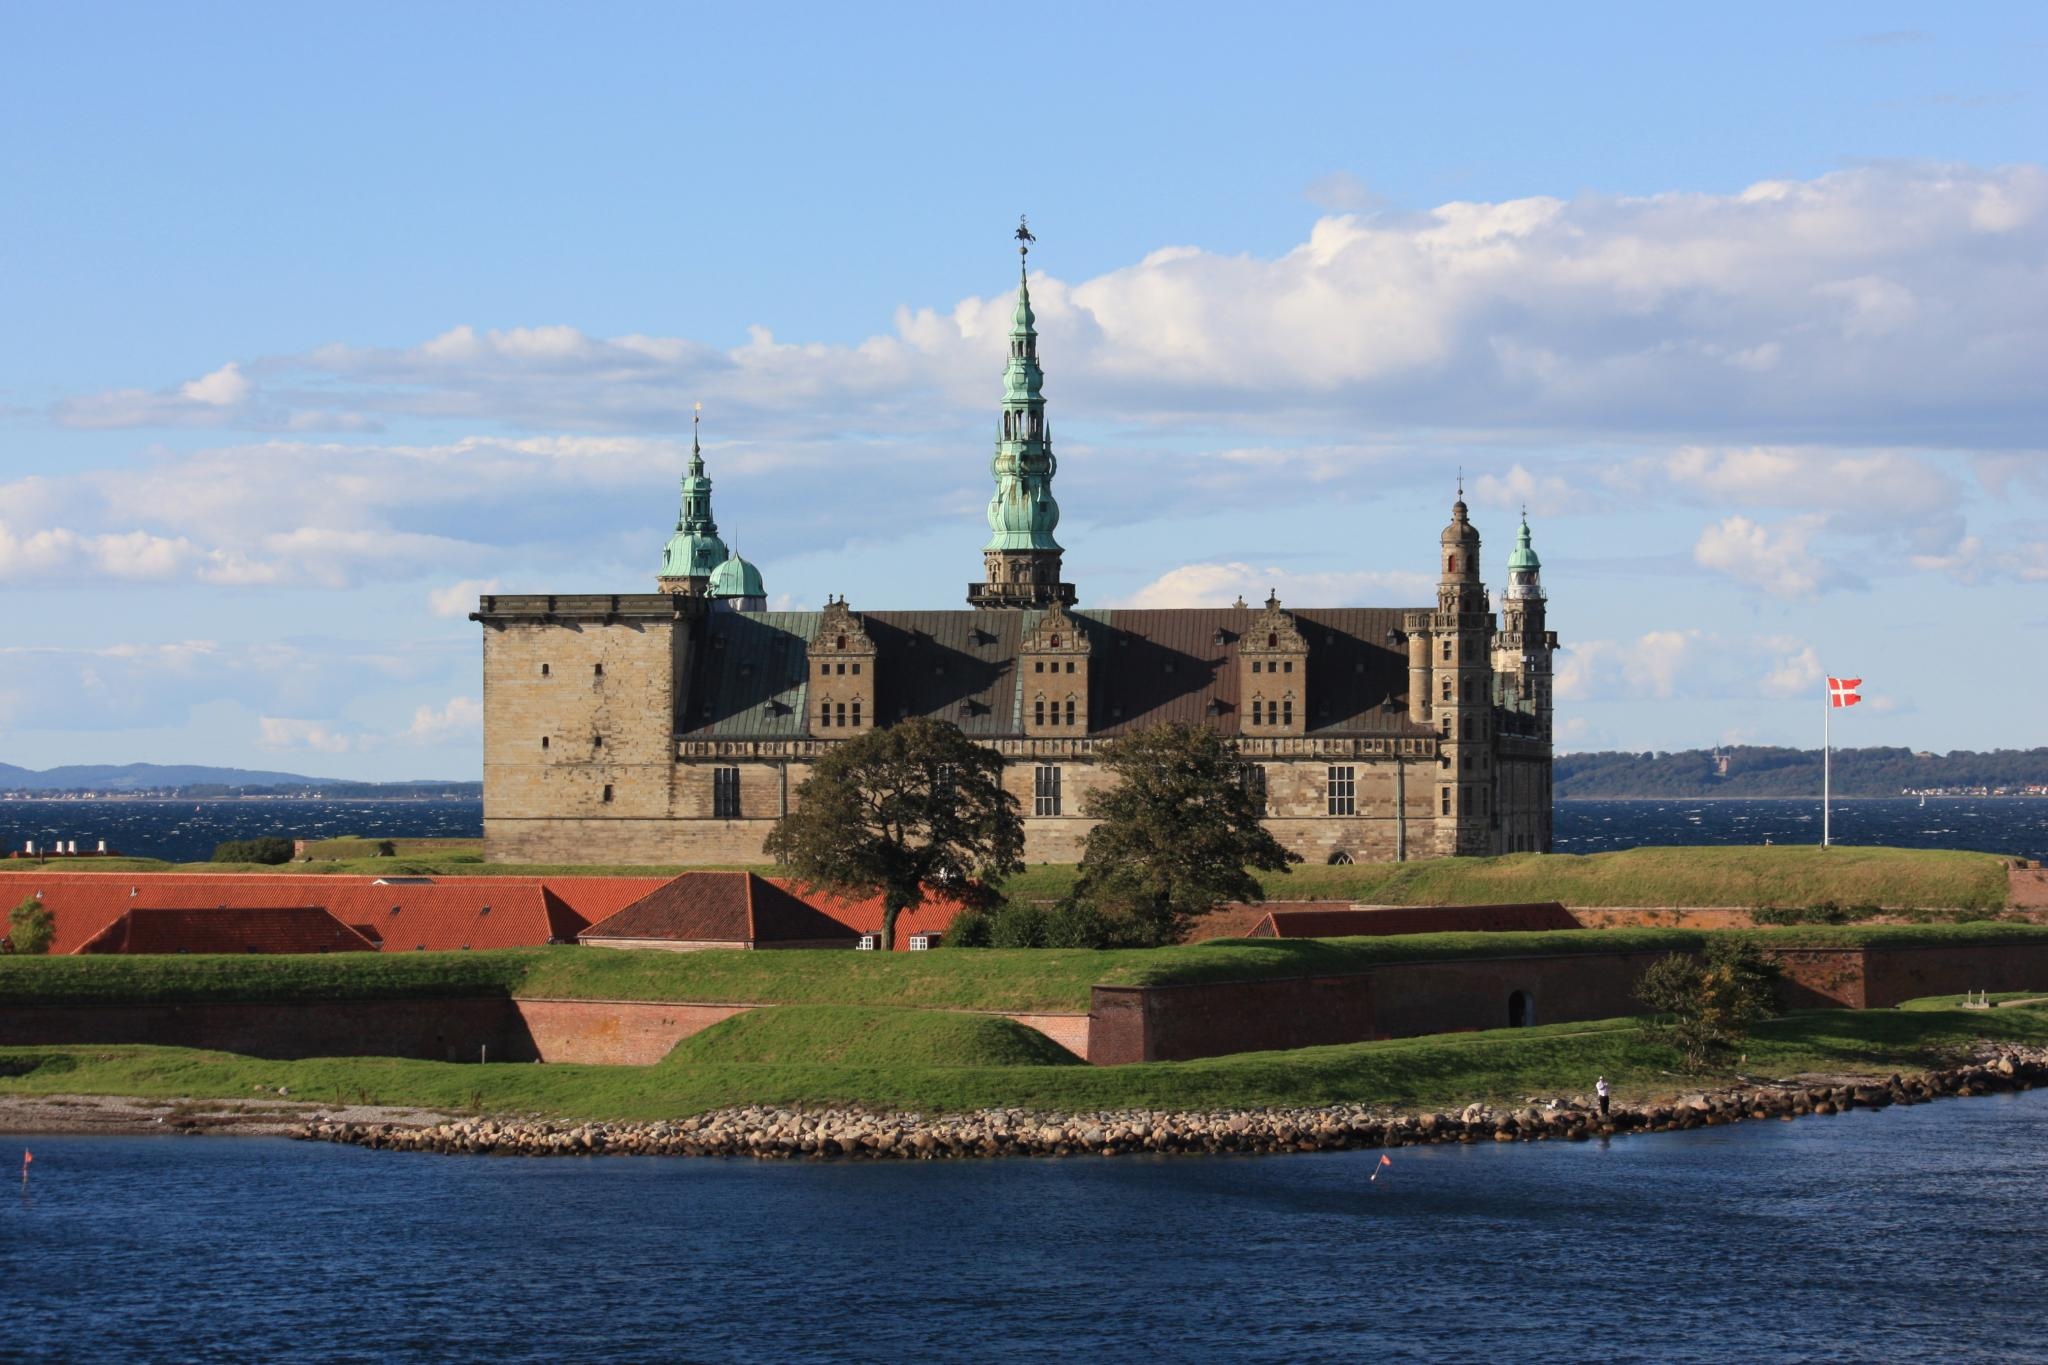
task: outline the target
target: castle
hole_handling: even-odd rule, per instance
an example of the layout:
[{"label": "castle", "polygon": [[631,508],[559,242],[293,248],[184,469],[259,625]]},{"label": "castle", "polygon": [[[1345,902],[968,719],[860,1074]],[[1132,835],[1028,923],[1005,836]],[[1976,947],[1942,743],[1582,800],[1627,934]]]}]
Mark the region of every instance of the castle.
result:
[{"label": "castle", "polygon": [[1092,758],[1100,741],[1172,720],[1209,724],[1235,740],[1275,837],[1313,863],[1550,851],[1553,652],[1538,561],[1524,517],[1498,618],[1480,574],[1480,538],[1461,495],[1441,536],[1434,608],[1287,608],[1273,595],[1263,605],[1164,610],[1078,609],[1076,586],[1063,581],[1052,448],[1026,268],[1021,268],[992,473],[982,580],[967,586],[967,610],[857,610],[842,597],[813,612],[768,611],[763,576],[719,538],[700,444],[694,434],[675,532],[662,558],[654,594],[484,596],[472,617],[484,630],[484,809],[489,861],[665,864],[760,863],[763,839],[823,751],[865,729],[916,715],[945,719],[1006,758],[1005,782],[1022,806],[1030,862],[1078,861],[1089,825],[1082,804],[1104,777]]}]

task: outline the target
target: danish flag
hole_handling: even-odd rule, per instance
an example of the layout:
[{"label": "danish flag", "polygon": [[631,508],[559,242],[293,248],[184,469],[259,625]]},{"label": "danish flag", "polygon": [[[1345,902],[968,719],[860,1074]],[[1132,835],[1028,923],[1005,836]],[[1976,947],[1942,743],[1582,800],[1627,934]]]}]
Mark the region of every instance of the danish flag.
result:
[{"label": "danish flag", "polygon": [[1839,678],[1830,676],[1827,680],[1831,707],[1838,708],[1854,706],[1862,700],[1860,693],[1855,690],[1862,685],[1862,678]]}]

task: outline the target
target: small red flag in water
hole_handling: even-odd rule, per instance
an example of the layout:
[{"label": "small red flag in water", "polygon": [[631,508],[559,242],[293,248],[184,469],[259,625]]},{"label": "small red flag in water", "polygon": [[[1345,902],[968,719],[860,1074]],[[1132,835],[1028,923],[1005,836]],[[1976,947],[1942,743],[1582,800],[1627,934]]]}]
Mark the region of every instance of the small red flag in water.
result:
[{"label": "small red flag in water", "polygon": [[25,1149],[23,1159],[23,1166],[25,1170],[33,1160],[32,1152]]},{"label": "small red flag in water", "polygon": [[1383,1167],[1391,1166],[1391,1160],[1389,1156],[1383,1154],[1380,1159],[1379,1165]]}]

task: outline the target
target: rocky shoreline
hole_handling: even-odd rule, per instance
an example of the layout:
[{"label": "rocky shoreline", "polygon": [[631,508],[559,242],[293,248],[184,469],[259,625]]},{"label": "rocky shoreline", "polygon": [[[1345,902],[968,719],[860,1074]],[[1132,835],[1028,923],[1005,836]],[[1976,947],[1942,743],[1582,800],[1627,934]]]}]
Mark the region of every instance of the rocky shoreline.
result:
[{"label": "rocky shoreline", "polygon": [[1967,1064],[1914,1076],[1743,1084],[1643,1106],[1616,1105],[1604,1119],[1586,1096],[1562,1097],[1506,1109],[1475,1103],[1458,1112],[1396,1113],[1362,1104],[1208,1112],[1111,1111],[1068,1115],[999,1108],[933,1117],[845,1108],[811,1110],[771,1107],[731,1108],[673,1121],[575,1124],[493,1119],[449,1120],[427,1126],[327,1121],[310,1122],[289,1130],[292,1137],[398,1151],[525,1156],[648,1155],[747,1157],[766,1160],[957,1159],[1010,1156],[1311,1152],[1430,1144],[1587,1139],[1842,1112],[2028,1089],[2048,1081],[2048,1049],[1986,1047]]}]

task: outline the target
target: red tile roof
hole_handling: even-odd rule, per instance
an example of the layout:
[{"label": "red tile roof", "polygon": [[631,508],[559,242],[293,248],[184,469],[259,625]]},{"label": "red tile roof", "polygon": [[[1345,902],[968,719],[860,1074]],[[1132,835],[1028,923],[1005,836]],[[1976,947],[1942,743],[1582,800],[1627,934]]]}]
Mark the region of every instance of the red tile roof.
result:
[{"label": "red tile roof", "polygon": [[[785,890],[857,933],[879,933],[883,918],[884,902],[881,896],[852,900],[809,888],[791,878],[765,878],[764,880]],[[896,928],[897,947],[906,947],[910,933],[943,932],[963,909],[956,901],[927,897],[922,906],[899,916]]]},{"label": "red tile roof", "polygon": [[665,883],[668,878],[537,877],[450,877],[379,885],[373,877],[317,874],[77,872],[0,870],[0,911],[38,895],[56,922],[52,953],[72,953],[135,907],[205,910],[316,905],[389,951],[481,949],[573,941],[579,929]]},{"label": "red tile roof", "polygon": [[375,952],[374,944],[324,910],[311,905],[193,909],[149,907],[128,910],[77,949],[79,954],[263,953]]}]

